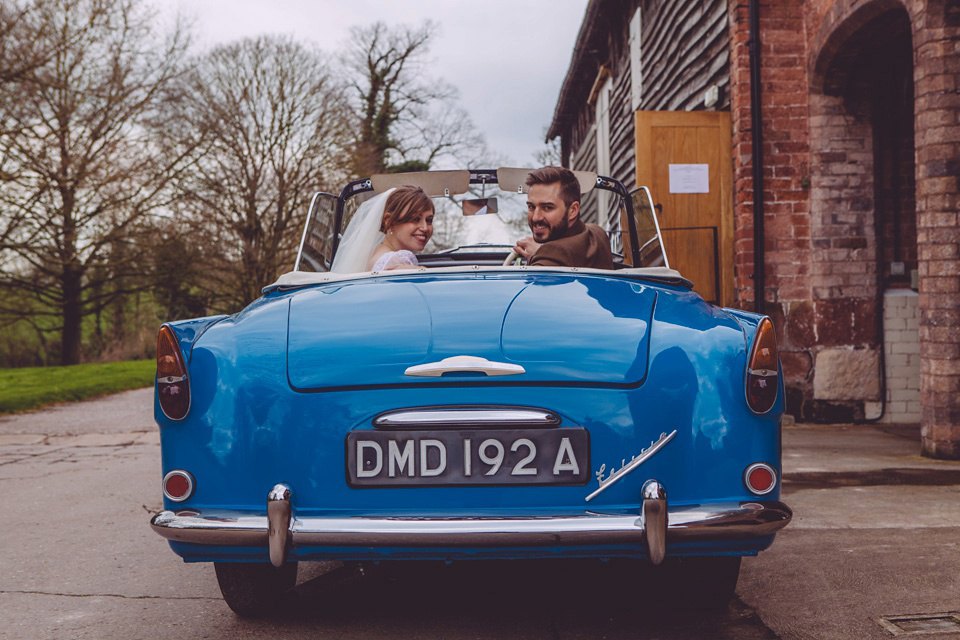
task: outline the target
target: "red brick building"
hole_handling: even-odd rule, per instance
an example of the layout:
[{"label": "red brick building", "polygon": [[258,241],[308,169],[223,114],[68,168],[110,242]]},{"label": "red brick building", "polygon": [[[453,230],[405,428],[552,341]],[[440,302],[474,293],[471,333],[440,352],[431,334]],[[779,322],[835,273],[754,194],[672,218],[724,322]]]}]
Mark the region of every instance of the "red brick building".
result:
[{"label": "red brick building", "polygon": [[[788,411],[801,420],[878,420],[921,423],[925,455],[960,459],[960,20],[960,0],[590,0],[548,136],[560,138],[564,162],[574,168],[599,168],[630,184],[650,184],[659,168],[646,159],[650,151],[667,148],[648,123],[650,113],[720,112],[722,170],[710,175],[722,202],[732,202],[731,215],[713,222],[719,303],[759,309],[775,317],[788,392]],[[679,119],[671,140],[700,125]],[[684,158],[679,146],[673,152],[678,162],[708,162]],[[587,210],[604,222],[601,203]],[[675,244],[683,249],[680,229]]]}]

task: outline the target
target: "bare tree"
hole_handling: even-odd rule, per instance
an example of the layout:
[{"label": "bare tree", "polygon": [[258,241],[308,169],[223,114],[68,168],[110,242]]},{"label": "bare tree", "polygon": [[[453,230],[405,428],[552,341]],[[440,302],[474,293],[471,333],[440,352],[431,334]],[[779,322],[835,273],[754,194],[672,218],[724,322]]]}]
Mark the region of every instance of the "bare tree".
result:
[{"label": "bare tree", "polygon": [[[34,36],[44,30],[44,24],[40,18],[41,10],[39,0],[30,0],[26,2],[0,2],[0,96],[7,100],[15,99],[17,92],[9,90],[2,92],[3,85],[20,81],[26,74],[47,62],[55,49],[54,45]],[[18,225],[19,221],[12,213],[0,212],[0,248],[4,245]],[[0,136],[9,137],[17,134],[24,123],[11,120],[6,114],[0,112]],[[8,174],[6,155],[0,155],[0,178]]]},{"label": "bare tree", "polygon": [[3,2],[0,6],[0,83],[15,81],[47,62],[56,50],[56,43],[45,40],[22,37],[28,32],[36,34],[44,29],[43,21],[38,19],[42,11],[42,0],[31,0],[27,2]]},{"label": "bare tree", "polygon": [[[137,0],[36,0],[29,14],[11,29],[10,49],[31,47],[49,55],[0,86],[0,121],[12,125],[0,135],[0,213],[4,218],[0,249],[0,289],[18,293],[0,300],[0,314],[10,317],[31,313],[31,317],[50,316],[52,329],[61,331],[61,363],[72,364],[81,361],[82,318],[127,292],[125,277],[139,273],[138,233],[146,217],[164,204],[161,192],[183,158],[160,154],[148,133],[159,91],[179,74],[187,43],[187,33],[177,25],[165,36],[157,36],[156,18]],[[7,304],[27,294],[35,305]]]},{"label": "bare tree", "polygon": [[421,170],[429,168],[444,156],[453,157],[483,144],[464,110],[456,105],[456,90],[444,81],[430,78],[427,69],[429,44],[436,32],[436,25],[428,20],[418,27],[402,26],[389,27],[382,22],[353,29],[343,60],[352,90],[351,97],[357,121],[353,152],[353,173],[359,177],[390,170]]},{"label": "bare tree", "polygon": [[[562,151],[559,137],[551,139],[546,139],[544,146],[533,154],[533,159],[538,166],[560,166],[562,163]],[[546,128],[544,128],[544,136],[546,136]]]},{"label": "bare tree", "polygon": [[177,115],[165,138],[181,150],[200,142],[198,158],[176,183],[182,209],[196,234],[206,236],[207,289],[219,295],[218,304],[225,309],[240,307],[260,295],[261,288],[291,267],[312,194],[345,179],[347,112],[342,86],[337,83],[325,58],[320,53],[285,38],[260,37],[217,48],[198,61],[194,70],[167,103]]}]

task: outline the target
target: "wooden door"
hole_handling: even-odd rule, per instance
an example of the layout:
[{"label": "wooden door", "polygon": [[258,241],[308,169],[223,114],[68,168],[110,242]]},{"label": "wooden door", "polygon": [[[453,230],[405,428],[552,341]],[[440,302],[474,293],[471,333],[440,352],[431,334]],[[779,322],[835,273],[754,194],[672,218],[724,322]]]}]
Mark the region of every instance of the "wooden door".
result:
[{"label": "wooden door", "polygon": [[728,112],[685,112],[637,111],[636,118],[637,185],[648,187],[657,206],[660,227],[670,266],[692,281],[697,292],[710,302],[730,307],[734,301],[733,258],[733,211],[730,121]]}]

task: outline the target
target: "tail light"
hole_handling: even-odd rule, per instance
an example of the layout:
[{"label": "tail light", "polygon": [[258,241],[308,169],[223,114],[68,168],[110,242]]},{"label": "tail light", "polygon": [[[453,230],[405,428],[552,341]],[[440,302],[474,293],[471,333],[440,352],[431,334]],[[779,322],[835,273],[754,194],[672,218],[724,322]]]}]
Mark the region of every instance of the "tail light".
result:
[{"label": "tail light", "polygon": [[160,406],[165,416],[173,420],[182,420],[186,415],[190,406],[190,398],[189,387],[186,370],[179,345],[175,335],[169,326],[165,325],[160,329],[158,337],[157,356],[157,392]]},{"label": "tail light", "polygon": [[775,487],[777,483],[777,476],[776,472],[770,465],[763,463],[754,463],[745,469],[744,478],[744,482],[749,491],[757,495],[764,495],[771,492]]},{"label": "tail light", "polygon": [[748,404],[752,411],[762,414],[767,412],[772,408],[777,396],[779,386],[778,371],[778,352],[774,327],[769,318],[763,318],[759,324],[751,355],[748,364],[746,380],[746,393]]}]

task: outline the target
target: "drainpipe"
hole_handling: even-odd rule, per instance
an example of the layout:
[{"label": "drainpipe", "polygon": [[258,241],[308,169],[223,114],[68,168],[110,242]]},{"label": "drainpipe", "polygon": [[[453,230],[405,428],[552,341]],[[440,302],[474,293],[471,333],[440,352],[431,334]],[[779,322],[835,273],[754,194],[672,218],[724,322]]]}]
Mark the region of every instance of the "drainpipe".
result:
[{"label": "drainpipe", "polygon": [[874,205],[875,236],[877,240],[877,251],[876,268],[877,278],[876,307],[876,329],[879,342],[879,353],[880,411],[878,416],[868,419],[864,417],[863,423],[877,423],[885,417],[887,406],[887,382],[885,356],[886,346],[884,308],[885,291],[887,283],[884,270],[885,240],[881,221],[876,211],[876,204],[880,199],[877,194],[881,180],[876,168],[881,147],[879,140],[884,129],[889,131],[891,148],[888,155],[891,160],[890,174],[890,190],[893,194],[892,207],[893,229],[893,261],[900,261],[902,257],[900,235],[902,211],[902,182],[900,169],[901,155],[903,113],[897,109],[907,104],[913,98],[905,81],[900,95],[893,96],[885,95],[881,92],[873,98],[873,113],[880,114],[879,109],[883,108],[887,110],[884,119],[875,116],[872,124],[874,132],[874,146],[875,184]]},{"label": "drainpipe", "polygon": [[749,49],[750,71],[752,160],[754,244],[754,285],[755,311],[763,314],[765,305],[764,236],[764,196],[763,163],[762,113],[760,67],[761,57],[760,52],[759,0],[749,0]]}]

